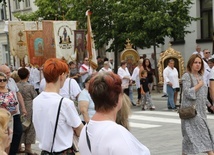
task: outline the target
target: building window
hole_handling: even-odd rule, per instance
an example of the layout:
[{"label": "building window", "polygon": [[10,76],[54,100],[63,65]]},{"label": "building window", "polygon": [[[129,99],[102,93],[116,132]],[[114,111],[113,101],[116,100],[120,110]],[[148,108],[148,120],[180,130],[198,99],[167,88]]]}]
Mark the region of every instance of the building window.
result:
[{"label": "building window", "polygon": [[3,55],[3,63],[11,64],[9,62],[8,46],[7,45],[3,45],[3,50],[2,55],[3,53],[2,57]]},{"label": "building window", "polygon": [[26,0],[24,1],[25,3],[25,8],[29,8],[30,6],[30,0]]},{"label": "building window", "polygon": [[201,19],[202,17],[201,24],[201,39],[207,39],[212,38],[213,26],[213,20],[212,5],[213,7],[212,2],[212,0],[200,0],[201,14]]},{"label": "building window", "polygon": [[14,0],[15,5],[15,9],[18,10],[20,9],[20,2],[18,0]]},{"label": "building window", "polygon": [[0,20],[6,20],[6,9],[4,4],[3,3],[0,7]]}]

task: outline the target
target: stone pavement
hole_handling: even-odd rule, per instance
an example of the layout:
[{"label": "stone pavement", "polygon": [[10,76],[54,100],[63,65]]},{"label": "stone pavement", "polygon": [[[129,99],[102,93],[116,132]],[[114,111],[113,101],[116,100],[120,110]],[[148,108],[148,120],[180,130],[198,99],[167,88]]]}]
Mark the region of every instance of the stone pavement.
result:
[{"label": "stone pavement", "polygon": [[[156,105],[156,110],[154,111],[147,110],[142,112],[141,107],[134,106],[136,107],[131,106],[132,112],[132,113],[129,120],[131,129],[130,130],[133,135],[142,143],[150,149],[152,155],[181,155],[181,150],[182,138],[180,120],[176,111],[170,111],[166,108],[166,104],[167,98],[160,97],[164,94],[154,92],[152,93],[152,97],[155,107]],[[214,135],[214,123],[212,123],[214,119],[214,115],[210,114],[208,114],[208,120],[211,131]],[[40,153],[40,151],[38,147],[38,143],[32,146],[34,152]],[[136,101],[136,93],[134,96],[134,100]],[[78,152],[77,155],[79,155]]]}]

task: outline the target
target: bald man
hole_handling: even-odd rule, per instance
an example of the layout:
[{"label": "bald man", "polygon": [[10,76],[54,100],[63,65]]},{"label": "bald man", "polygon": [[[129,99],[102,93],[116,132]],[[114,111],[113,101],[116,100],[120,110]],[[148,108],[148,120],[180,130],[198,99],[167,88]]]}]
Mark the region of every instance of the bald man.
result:
[{"label": "bald man", "polygon": [[8,82],[7,84],[7,88],[11,90],[12,92],[16,92],[15,95],[18,100],[17,111],[18,112],[13,115],[14,122],[13,127],[13,136],[10,148],[9,155],[16,155],[19,149],[19,146],[23,130],[22,128],[22,124],[20,119],[20,115],[19,104],[21,105],[22,114],[26,115],[27,113],[24,102],[23,98],[14,80],[10,77],[11,73],[11,71],[9,67],[5,65],[0,65],[0,72],[2,72],[6,74]]}]

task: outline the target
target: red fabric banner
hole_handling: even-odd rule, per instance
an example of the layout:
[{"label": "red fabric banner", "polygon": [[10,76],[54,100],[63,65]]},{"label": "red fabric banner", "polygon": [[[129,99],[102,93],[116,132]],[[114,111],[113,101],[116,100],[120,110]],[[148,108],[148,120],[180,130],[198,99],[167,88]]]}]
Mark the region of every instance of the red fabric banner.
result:
[{"label": "red fabric banner", "polygon": [[44,53],[44,58],[46,59],[51,58],[55,58],[56,56],[55,44],[53,25],[53,21],[43,21],[42,23],[43,31],[44,47],[45,52]]},{"label": "red fabric banner", "polygon": [[41,66],[46,60],[44,56],[45,54],[44,44],[43,33],[41,30],[36,30],[38,31],[24,31],[26,32],[26,36],[28,48],[28,52],[30,63],[33,65],[37,65]]}]

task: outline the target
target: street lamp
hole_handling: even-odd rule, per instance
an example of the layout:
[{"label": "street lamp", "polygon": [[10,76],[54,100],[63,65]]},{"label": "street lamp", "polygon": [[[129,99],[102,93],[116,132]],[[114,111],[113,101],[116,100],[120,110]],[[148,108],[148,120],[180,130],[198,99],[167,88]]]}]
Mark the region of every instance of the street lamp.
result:
[{"label": "street lamp", "polygon": [[4,31],[7,37],[7,48],[8,54],[9,60],[8,58],[9,62],[8,65],[11,65],[11,61],[10,52],[10,45],[9,40],[8,27],[8,21],[5,21],[5,24]]}]

